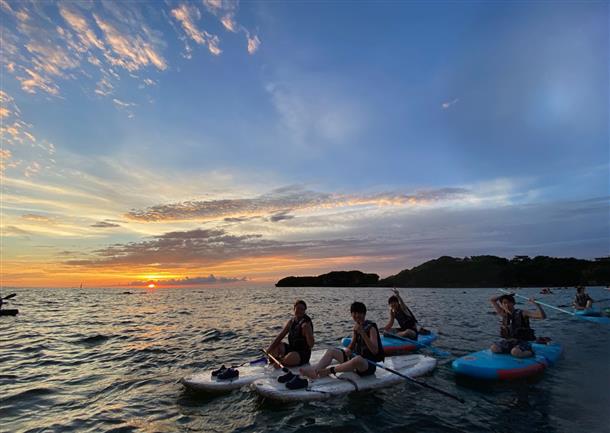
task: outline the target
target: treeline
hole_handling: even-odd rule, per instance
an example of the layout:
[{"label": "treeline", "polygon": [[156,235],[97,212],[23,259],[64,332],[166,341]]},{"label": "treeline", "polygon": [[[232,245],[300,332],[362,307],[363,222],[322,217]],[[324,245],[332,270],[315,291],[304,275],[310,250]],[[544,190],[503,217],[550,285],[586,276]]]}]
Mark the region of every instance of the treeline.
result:
[{"label": "treeline", "polygon": [[339,272],[332,272],[315,277],[288,277],[279,281],[275,286],[282,287],[296,286],[339,287],[377,286],[382,287],[529,287],[552,286],[597,285],[610,285],[610,257],[587,260],[571,258],[556,258],[545,256],[530,257],[526,256],[517,256],[512,259],[487,255],[461,258],[445,256],[424,263],[411,269],[405,269],[397,274],[380,280],[378,274],[366,274],[359,271]]}]

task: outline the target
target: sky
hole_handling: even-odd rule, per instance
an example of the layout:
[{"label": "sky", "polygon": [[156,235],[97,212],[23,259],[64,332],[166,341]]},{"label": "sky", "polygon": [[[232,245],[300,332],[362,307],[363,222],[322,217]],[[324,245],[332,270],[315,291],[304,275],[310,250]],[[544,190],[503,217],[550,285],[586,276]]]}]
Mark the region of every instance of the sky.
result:
[{"label": "sky", "polygon": [[269,285],[283,277],[356,269],[386,277],[440,256],[517,255],[593,258],[610,255],[609,10],[608,2],[342,2],[294,2],[211,0],[35,2],[0,0],[1,135],[0,168],[1,287],[88,287],[137,286],[153,281],[160,286]]}]

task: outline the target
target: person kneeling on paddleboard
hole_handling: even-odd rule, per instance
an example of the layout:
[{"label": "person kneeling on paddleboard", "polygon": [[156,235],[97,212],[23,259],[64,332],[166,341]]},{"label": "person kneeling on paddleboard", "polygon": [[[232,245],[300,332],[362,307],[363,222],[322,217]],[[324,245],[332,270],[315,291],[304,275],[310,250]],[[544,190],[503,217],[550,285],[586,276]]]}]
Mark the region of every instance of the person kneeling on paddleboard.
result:
[{"label": "person kneeling on paddleboard", "polygon": [[497,314],[502,317],[501,336],[504,339],[493,344],[490,349],[493,353],[504,354],[510,353],[514,357],[523,358],[533,356],[533,351],[530,342],[535,340],[535,334],[529,324],[529,319],[545,319],[546,315],[544,311],[538,303],[532,298],[528,300],[537,306],[537,311],[525,311],[514,308],[515,304],[515,299],[513,294],[500,295],[502,296],[492,297],[490,300]]},{"label": "person kneeling on paddleboard", "polygon": [[573,304],[575,309],[580,310],[591,309],[593,304],[593,299],[587,294],[584,286],[576,286],[577,292]]},{"label": "person kneeling on paddleboard", "polygon": [[[313,332],[313,323],[310,317],[306,314],[307,306],[304,300],[299,300],[295,301],[293,308],[294,312],[294,317],[288,321],[282,330],[267,350],[270,354],[281,361],[283,365],[289,367],[302,365],[309,362],[311,352],[315,342]],[[288,343],[283,343],[282,340],[288,334]]]},{"label": "person kneeling on paddleboard", "polygon": [[390,317],[388,322],[384,328],[385,332],[391,332],[395,318],[399,324],[399,328],[396,335],[414,340],[417,340],[418,336],[417,325],[417,321],[414,315],[402,299],[397,289],[393,289],[394,295],[387,300],[390,307]]},{"label": "person kneeling on paddleboard", "polygon": [[[373,375],[376,370],[376,366],[368,361],[379,362],[384,360],[384,353],[378,328],[376,323],[366,320],[366,306],[360,302],[354,302],[350,309],[352,318],[355,323],[353,329],[352,340],[350,344],[347,348],[334,348],[327,350],[319,362],[314,366],[300,368],[300,374],[307,377],[314,379],[342,372],[355,372],[360,376],[366,376]],[[333,360],[337,360],[340,364],[329,367]]]}]

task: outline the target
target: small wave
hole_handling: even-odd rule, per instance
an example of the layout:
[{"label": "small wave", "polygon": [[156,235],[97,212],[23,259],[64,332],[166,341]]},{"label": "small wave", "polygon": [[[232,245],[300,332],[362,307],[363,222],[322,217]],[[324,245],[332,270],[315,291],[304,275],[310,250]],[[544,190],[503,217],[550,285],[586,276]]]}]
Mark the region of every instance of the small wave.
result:
[{"label": "small wave", "polygon": [[84,345],[93,346],[101,344],[109,340],[112,337],[100,334],[96,334],[96,335],[86,337],[79,339],[74,342],[76,344],[80,344]]},{"label": "small wave", "polygon": [[215,329],[211,329],[203,333],[203,339],[200,341],[205,342],[219,340],[221,334],[219,330]]}]

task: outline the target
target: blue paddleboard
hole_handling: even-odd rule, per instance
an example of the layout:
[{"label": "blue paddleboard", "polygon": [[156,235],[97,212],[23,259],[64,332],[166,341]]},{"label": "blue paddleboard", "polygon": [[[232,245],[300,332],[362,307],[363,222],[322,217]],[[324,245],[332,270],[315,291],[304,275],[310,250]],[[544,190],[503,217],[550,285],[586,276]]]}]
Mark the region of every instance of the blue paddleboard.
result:
[{"label": "blue paddleboard", "polygon": [[509,380],[527,377],[541,372],[556,362],[562,353],[562,347],[558,344],[543,344],[533,343],[532,346],[534,352],[534,356],[529,358],[516,358],[509,354],[497,354],[493,353],[488,349],[466,355],[453,361],[452,366],[455,372],[458,374],[479,379],[496,380]]},{"label": "blue paddleboard", "polygon": [[[387,356],[391,356],[417,350],[417,345],[411,342],[385,335],[381,335],[381,340],[385,355]],[[424,345],[429,345],[439,337],[434,332],[427,335],[419,335],[417,342]],[[341,344],[345,347],[349,346],[352,340],[350,337],[342,338]]]}]

